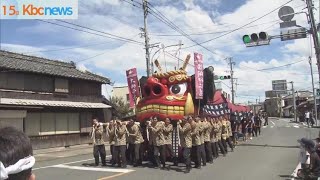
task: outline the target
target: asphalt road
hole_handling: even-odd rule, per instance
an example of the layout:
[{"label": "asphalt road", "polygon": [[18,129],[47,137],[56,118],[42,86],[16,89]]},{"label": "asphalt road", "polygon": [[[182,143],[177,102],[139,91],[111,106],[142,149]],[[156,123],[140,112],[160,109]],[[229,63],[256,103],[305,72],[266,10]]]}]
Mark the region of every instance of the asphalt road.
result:
[{"label": "asphalt road", "polygon": [[[313,128],[307,128],[303,125],[289,122],[289,119],[270,119],[269,125],[262,129],[262,135],[253,139],[243,143],[236,148],[234,152],[229,152],[226,157],[221,157],[213,162],[215,164],[209,164],[201,169],[192,169],[189,174],[185,174],[181,171],[185,168],[183,164],[179,164],[179,167],[172,166],[170,171],[151,168],[147,166],[142,168],[134,168],[130,166],[126,169],[106,167],[93,167],[89,165],[93,163],[92,154],[82,149],[80,155],[70,156],[70,151],[68,156],[63,156],[64,152],[58,153],[53,153],[41,154],[41,160],[36,163],[34,170],[37,180],[55,180],[59,179],[64,180],[104,180],[108,179],[125,180],[143,180],[141,179],[156,180],[172,179],[179,180],[209,179],[226,180],[281,180],[288,179],[298,164],[298,152],[299,152],[297,140],[302,137],[313,138],[317,137],[319,129]],[[46,160],[45,156],[52,157]]]}]

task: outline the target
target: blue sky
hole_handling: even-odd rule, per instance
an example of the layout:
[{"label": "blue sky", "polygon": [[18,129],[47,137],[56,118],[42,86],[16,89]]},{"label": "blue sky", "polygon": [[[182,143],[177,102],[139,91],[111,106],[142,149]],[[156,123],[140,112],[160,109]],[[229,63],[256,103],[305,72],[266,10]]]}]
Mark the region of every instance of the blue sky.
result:
[{"label": "blue sky", "polygon": [[[205,66],[212,65],[216,68],[216,74],[228,74],[228,66],[224,57],[232,57],[236,63],[235,76],[238,80],[236,101],[241,103],[264,97],[264,91],[271,89],[271,79],[284,79],[296,81],[296,89],[311,89],[311,79],[309,75],[310,71],[307,58],[310,54],[310,47],[309,38],[283,42],[278,39],[272,40],[269,46],[246,48],[242,43],[242,34],[265,31],[272,35],[280,34],[279,19],[275,10],[275,12],[255,22],[244,28],[203,45],[216,53],[214,54],[198,46],[180,50],[179,58],[184,59],[187,55],[197,51],[204,55]],[[59,60],[77,62],[78,68],[88,70],[111,78],[118,86],[126,84],[125,70],[137,66],[139,75],[145,75],[145,52],[142,46],[114,40],[104,37],[73,30],[35,20],[1,20],[1,49]],[[151,4],[187,34],[199,33],[204,35],[190,35],[196,42],[202,42],[216,37],[222,34],[218,31],[230,31],[257,18],[288,1],[282,0],[176,0],[150,0]],[[70,22],[141,42],[145,41],[140,36],[139,28],[143,26],[143,13],[138,3],[134,6],[122,0],[93,0],[89,1],[79,0],[79,19],[66,21]],[[195,44],[183,36],[171,36],[179,34],[149,13],[148,24],[151,43],[161,43],[166,46],[176,44],[181,40],[185,47]],[[153,57],[157,57],[162,64],[166,63],[168,71],[178,65],[177,61],[161,51]],[[306,61],[282,68],[278,68],[263,72],[253,70],[274,67],[297,61],[306,59]],[[288,5],[294,7],[296,12],[300,11],[305,7],[303,1],[292,1]],[[297,15],[295,19],[299,25],[309,27],[304,15]],[[225,91],[230,92],[230,82],[225,80],[223,87]],[[176,46],[164,50],[172,53],[179,52]],[[106,95],[110,94],[111,86],[103,90]],[[50,22],[67,25],[61,22],[53,20],[47,20]],[[190,76],[193,72],[192,66],[188,66]],[[151,52],[151,56],[159,49],[155,48]],[[319,18],[318,13],[316,13],[317,21]],[[314,63],[314,70],[317,69]]]}]

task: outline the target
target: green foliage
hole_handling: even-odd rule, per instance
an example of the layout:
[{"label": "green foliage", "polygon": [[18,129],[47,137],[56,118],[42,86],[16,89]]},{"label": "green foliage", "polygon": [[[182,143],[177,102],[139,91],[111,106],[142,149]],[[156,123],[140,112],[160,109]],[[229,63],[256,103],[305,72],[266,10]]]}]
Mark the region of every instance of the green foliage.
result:
[{"label": "green foliage", "polygon": [[114,97],[111,97],[109,101],[110,101],[111,105],[115,110],[114,115],[120,118],[127,117],[125,116],[133,115],[133,110],[134,109],[130,108],[130,104],[126,102],[125,101],[122,97],[112,96]]}]

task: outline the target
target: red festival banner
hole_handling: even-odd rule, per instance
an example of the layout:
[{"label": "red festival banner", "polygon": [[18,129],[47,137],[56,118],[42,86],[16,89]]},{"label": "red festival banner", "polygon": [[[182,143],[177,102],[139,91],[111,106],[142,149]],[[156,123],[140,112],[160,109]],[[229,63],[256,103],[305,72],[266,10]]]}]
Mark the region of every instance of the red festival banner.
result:
[{"label": "red festival banner", "polygon": [[127,79],[129,91],[130,103],[130,107],[134,107],[135,105],[136,98],[140,96],[139,85],[137,74],[137,72],[136,68],[133,68],[126,71]]},{"label": "red festival banner", "polygon": [[194,58],[195,76],[195,83],[196,99],[203,99],[203,58],[202,54],[196,53],[194,53]]}]

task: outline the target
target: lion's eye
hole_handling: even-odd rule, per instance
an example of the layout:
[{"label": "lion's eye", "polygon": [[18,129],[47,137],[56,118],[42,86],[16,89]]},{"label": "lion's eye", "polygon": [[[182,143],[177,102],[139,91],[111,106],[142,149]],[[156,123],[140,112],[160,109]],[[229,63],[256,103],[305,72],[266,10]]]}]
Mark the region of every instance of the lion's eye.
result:
[{"label": "lion's eye", "polygon": [[169,88],[171,94],[180,95],[184,95],[185,91],[186,93],[187,87],[187,83],[183,83],[179,84],[176,84],[171,86],[170,89]]}]

